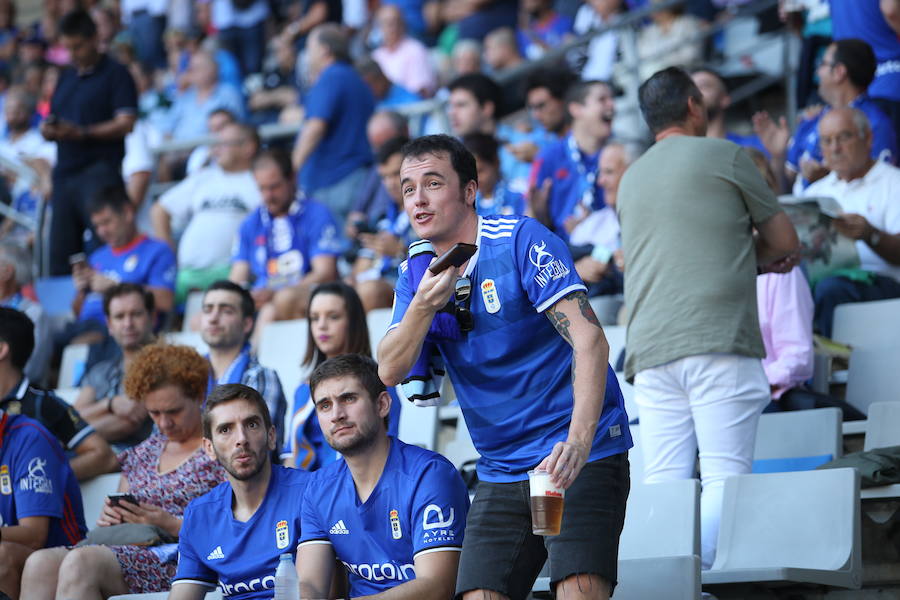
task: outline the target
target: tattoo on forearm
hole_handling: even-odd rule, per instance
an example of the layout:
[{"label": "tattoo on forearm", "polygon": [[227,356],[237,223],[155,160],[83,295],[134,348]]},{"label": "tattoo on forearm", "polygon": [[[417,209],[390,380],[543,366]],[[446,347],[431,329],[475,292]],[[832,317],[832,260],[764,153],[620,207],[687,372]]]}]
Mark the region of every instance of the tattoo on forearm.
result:
[{"label": "tattoo on forearm", "polygon": [[557,310],[553,307],[552,307],[546,311],[547,316],[555,328],[564,339],[571,345],[573,343],[569,329],[571,325],[569,318],[564,312]]},{"label": "tattoo on forearm", "polygon": [[572,294],[568,297],[577,301],[581,313],[589,323],[601,329],[602,329],[602,326],[595,314],[585,293],[586,292],[579,291]]}]

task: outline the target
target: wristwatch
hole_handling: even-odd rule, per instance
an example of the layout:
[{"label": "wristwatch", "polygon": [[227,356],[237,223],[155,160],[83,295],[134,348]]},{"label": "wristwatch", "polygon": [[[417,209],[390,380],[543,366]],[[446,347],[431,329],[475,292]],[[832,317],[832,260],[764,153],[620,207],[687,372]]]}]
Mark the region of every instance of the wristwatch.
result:
[{"label": "wristwatch", "polygon": [[881,238],[881,233],[878,229],[873,227],[871,233],[870,233],[866,242],[871,248],[875,248],[880,242]]}]

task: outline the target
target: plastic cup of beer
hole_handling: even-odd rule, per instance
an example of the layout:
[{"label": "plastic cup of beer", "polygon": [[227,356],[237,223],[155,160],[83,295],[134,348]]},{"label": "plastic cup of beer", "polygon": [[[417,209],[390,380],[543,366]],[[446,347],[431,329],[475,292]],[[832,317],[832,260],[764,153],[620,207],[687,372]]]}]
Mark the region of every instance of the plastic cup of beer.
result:
[{"label": "plastic cup of beer", "polygon": [[532,521],[532,530],[535,535],[549,536],[558,535],[560,531],[563,511],[565,489],[554,486],[551,480],[549,472],[541,470],[533,470],[528,472],[530,488],[530,497]]}]

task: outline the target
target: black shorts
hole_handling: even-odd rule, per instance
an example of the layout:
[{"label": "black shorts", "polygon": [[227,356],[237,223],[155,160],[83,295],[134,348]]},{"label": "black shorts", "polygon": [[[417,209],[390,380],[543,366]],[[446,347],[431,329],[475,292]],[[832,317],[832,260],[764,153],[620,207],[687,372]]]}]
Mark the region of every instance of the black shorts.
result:
[{"label": "black shorts", "polygon": [[576,574],[593,574],[602,577],[614,588],[617,580],[617,562],[619,538],[624,523],[626,503],[630,487],[629,463],[626,454],[622,453],[586,464],[572,486],[566,491],[561,533],[557,536],[536,536],[531,531],[529,482],[499,483],[479,482],[468,516],[456,590],[458,599],[467,591],[482,589],[500,592],[513,600],[526,599],[548,556],[552,591],[557,582]]}]

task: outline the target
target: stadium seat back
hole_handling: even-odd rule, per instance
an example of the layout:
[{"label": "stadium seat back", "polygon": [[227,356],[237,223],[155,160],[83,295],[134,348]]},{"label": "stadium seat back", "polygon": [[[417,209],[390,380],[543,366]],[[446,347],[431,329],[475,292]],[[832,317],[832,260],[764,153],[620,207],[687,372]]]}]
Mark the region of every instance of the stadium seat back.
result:
[{"label": "stadium seat back", "polygon": [[835,310],[833,323],[832,338],[837,341],[851,345],[855,348],[868,349],[873,349],[896,346],[896,342],[900,337],[900,299],[889,299],[876,301],[839,304]]},{"label": "stadium seat back", "polygon": [[89,349],[88,344],[69,344],[64,348],[62,356],[57,386],[61,388],[75,387],[80,381],[85,372]]},{"label": "stadium seat back", "polygon": [[898,366],[900,362],[900,348],[895,347],[891,348],[869,349],[854,349],[851,355],[850,360],[845,398],[848,403],[868,415],[869,406],[876,402],[885,402],[900,401],[900,391],[896,386]]},{"label": "stadium seat back", "polygon": [[753,467],[754,473],[762,473],[809,470],[841,456],[842,452],[842,433],[841,428],[842,414],[839,408],[832,407],[816,409],[762,414],[757,429]]},{"label": "stadium seat back", "polygon": [[896,402],[877,402],[870,405],[865,435],[864,450],[869,450],[900,445],[900,401]]},{"label": "stadium seat back", "polygon": [[111,473],[97,476],[89,480],[80,483],[85,520],[88,529],[92,529],[96,527],[96,522],[101,514],[107,495],[117,492],[121,476],[119,473]]},{"label": "stadium seat back", "polygon": [[625,524],[620,538],[619,559],[643,559],[673,556],[691,556],[700,554],[700,519],[699,506],[700,486],[696,479],[688,479],[645,484],[633,483],[627,503]]},{"label": "stadium seat back", "polygon": [[268,324],[261,333],[258,355],[259,362],[262,366],[273,369],[277,372],[286,397],[291,398],[299,384],[304,381],[308,371],[300,366],[306,352],[308,335],[308,326],[306,318],[297,320],[279,321]]}]

